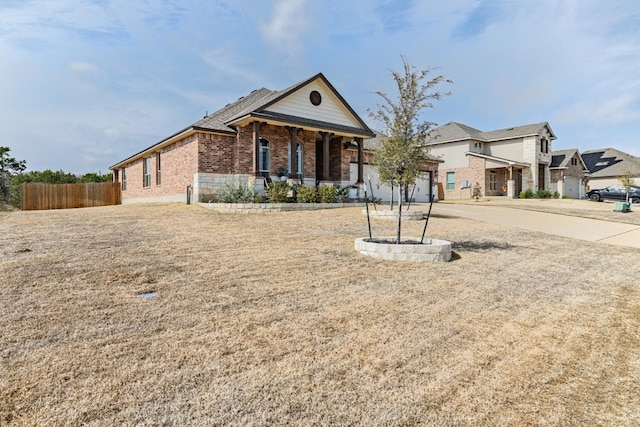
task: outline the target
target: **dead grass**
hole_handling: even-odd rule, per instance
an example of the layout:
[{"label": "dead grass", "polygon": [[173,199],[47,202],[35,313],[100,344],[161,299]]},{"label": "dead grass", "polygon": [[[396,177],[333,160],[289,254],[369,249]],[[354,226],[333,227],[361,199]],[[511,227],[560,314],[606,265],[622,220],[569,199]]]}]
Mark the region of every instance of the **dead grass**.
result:
[{"label": "dead grass", "polygon": [[[360,208],[258,215],[225,215],[197,207],[174,204],[107,207],[58,211],[16,212],[0,215],[0,425],[519,425],[637,425],[640,421],[640,302],[638,250],[548,236],[464,219],[433,216],[427,235],[453,241],[456,260],[440,264],[401,264],[364,257],[354,251],[353,240],[366,234],[366,222]],[[393,234],[393,222],[373,221],[374,234]],[[420,236],[423,224],[404,222],[405,235]],[[153,291],[158,296],[147,300],[136,295]]]}]

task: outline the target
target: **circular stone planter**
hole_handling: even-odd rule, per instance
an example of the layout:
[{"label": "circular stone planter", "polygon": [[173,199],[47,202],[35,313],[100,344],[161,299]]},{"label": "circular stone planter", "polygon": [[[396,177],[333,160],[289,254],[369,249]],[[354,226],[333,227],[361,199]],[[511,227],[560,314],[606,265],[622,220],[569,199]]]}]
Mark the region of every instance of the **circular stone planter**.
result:
[{"label": "circular stone planter", "polygon": [[364,255],[389,260],[424,262],[447,262],[451,260],[451,242],[445,240],[433,239],[427,239],[421,244],[419,239],[405,239],[402,244],[390,243],[396,240],[393,237],[386,236],[371,239],[367,237],[355,239],[355,249]]},{"label": "circular stone planter", "polygon": [[[398,216],[397,211],[388,210],[375,210],[369,209],[369,216],[373,218],[377,218],[391,220],[397,220]],[[403,220],[418,221],[423,219],[423,211],[421,210],[407,211],[402,211],[401,216]],[[366,209],[361,212],[366,215],[367,213]]]}]

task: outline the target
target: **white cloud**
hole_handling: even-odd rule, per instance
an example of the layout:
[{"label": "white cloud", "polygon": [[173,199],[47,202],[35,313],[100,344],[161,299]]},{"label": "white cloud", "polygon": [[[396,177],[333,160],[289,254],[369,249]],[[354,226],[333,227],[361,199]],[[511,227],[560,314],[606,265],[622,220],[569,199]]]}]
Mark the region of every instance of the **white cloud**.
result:
[{"label": "white cloud", "polygon": [[617,95],[612,95],[605,99],[585,99],[564,109],[558,113],[558,117],[564,123],[572,124],[577,123],[584,123],[600,125],[606,124],[611,125],[621,125],[627,123],[632,123],[640,121],[640,97],[635,93],[625,93]]},{"label": "white cloud", "polygon": [[74,62],[68,65],[69,70],[80,73],[94,73],[98,71],[98,69],[95,65],[85,62]]},{"label": "white cloud", "polygon": [[292,56],[300,52],[303,45],[302,39],[305,34],[311,30],[311,21],[308,16],[307,4],[307,0],[277,0],[273,10],[272,17],[270,21],[260,27],[262,36],[268,43]]}]

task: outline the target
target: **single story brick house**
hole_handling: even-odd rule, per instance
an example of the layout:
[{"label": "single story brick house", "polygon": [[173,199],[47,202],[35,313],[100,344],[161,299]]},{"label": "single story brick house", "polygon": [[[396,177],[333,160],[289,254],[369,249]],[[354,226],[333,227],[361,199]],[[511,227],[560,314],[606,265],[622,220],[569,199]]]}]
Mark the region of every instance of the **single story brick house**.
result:
[{"label": "single story brick house", "polygon": [[[365,183],[365,168],[370,168],[374,154],[370,143],[368,149],[365,140],[375,139],[376,135],[349,105],[323,74],[319,73],[284,90],[275,91],[264,88],[256,90],[232,103],[110,167],[117,182],[121,182],[123,203],[139,201],[208,201],[228,180],[237,180],[263,192],[266,183],[285,173],[290,181],[311,185],[345,185],[356,184],[360,187]],[[428,182],[436,182],[438,161],[424,163],[424,168]],[[430,197],[432,185],[423,186],[424,199]]]}]

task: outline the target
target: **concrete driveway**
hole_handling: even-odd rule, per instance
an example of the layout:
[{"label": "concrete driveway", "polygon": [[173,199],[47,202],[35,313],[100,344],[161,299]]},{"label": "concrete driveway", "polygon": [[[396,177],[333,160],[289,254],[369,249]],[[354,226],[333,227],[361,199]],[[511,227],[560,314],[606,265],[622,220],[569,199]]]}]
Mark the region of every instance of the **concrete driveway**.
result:
[{"label": "concrete driveway", "polygon": [[625,246],[640,248],[640,225],[627,224],[579,217],[504,207],[469,204],[449,204],[440,202],[433,205],[432,213],[462,217],[509,226],[582,240],[606,243],[614,245]]}]

